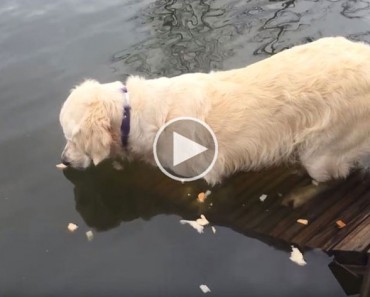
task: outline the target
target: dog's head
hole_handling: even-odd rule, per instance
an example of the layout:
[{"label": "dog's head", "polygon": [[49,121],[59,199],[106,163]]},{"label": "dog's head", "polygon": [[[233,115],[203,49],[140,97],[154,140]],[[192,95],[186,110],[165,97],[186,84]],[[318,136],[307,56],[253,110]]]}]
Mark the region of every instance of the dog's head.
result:
[{"label": "dog's head", "polygon": [[60,121],[67,143],[63,151],[61,158],[63,164],[76,168],[87,168],[92,162],[96,165],[111,155],[111,149],[114,142],[114,131],[118,131],[122,117],[123,96],[122,89],[123,85],[121,82],[117,82],[106,84],[101,84],[94,80],[87,80],[72,90],[70,95],[63,105],[60,114]]}]

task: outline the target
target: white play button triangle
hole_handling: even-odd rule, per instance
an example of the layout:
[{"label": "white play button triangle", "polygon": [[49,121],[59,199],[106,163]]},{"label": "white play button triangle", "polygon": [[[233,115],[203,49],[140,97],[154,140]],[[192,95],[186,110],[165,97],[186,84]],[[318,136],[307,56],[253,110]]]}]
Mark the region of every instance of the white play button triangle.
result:
[{"label": "white play button triangle", "polygon": [[206,176],[211,171],[217,160],[218,152],[218,145],[216,137],[211,128],[204,122],[196,118],[188,117],[178,117],[167,122],[158,130],[153,143],[153,154],[156,164],[163,173],[174,180],[184,182],[188,182],[196,180]]},{"label": "white play button triangle", "polygon": [[192,158],[195,156],[200,154],[208,150],[208,148],[197,143],[175,132],[173,132],[173,166],[179,165],[179,164]]}]

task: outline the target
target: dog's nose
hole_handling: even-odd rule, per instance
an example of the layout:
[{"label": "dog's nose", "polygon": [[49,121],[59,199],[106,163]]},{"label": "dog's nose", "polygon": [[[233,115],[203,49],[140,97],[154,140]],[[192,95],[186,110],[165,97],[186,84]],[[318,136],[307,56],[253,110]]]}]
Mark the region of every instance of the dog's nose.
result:
[{"label": "dog's nose", "polygon": [[61,162],[63,164],[66,166],[67,166],[71,165],[71,162],[64,157],[62,157]]}]

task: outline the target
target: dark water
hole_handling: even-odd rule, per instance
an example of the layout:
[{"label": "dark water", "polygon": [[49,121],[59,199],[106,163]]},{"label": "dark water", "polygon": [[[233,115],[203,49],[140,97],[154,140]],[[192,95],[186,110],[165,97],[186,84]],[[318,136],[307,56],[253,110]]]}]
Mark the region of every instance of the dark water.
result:
[{"label": "dark water", "polygon": [[[203,210],[186,201],[187,193],[192,197],[205,186],[201,183],[175,186],[156,170],[139,164],[130,165],[124,173],[115,173],[107,164],[82,174],[78,172],[60,172],[55,169],[64,141],[58,122],[59,109],[72,86],[88,76],[106,82],[125,78],[129,74],[140,74],[148,77],[240,67],[292,46],[324,36],[343,35],[356,40],[370,41],[370,5],[368,1],[150,1],[40,1],[3,0],[0,4],[0,162],[0,296],[203,296],[198,285],[205,284],[212,288],[211,296],[346,296],[326,265],[332,260],[321,251],[310,251],[305,254],[308,265],[301,268],[290,261],[288,253],[274,243],[255,239],[228,227],[217,226],[216,236],[208,228],[202,236],[189,227],[178,224],[180,219],[194,217]],[[73,235],[66,230],[69,221],[78,224],[79,228]],[[94,229],[95,237],[89,243],[84,233]],[[231,199],[225,191],[224,198]]]}]

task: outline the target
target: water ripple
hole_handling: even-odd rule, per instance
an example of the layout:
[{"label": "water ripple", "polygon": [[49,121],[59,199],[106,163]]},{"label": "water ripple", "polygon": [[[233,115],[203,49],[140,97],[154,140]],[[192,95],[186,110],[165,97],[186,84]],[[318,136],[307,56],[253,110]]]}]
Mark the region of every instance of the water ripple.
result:
[{"label": "water ripple", "polygon": [[200,0],[196,1],[188,0],[179,1],[175,0],[159,0],[148,5],[134,21],[138,23],[136,29],[147,36],[142,40],[131,46],[113,54],[112,58],[113,66],[119,74],[124,76],[134,73],[144,75],[148,77],[167,76],[173,76],[190,72],[207,72],[211,70],[224,69],[243,65],[276,53],[298,44],[309,42],[324,36],[342,35],[357,40],[369,41],[368,31],[362,31],[366,26],[370,5],[369,1],[343,1],[329,0],[325,1],[287,0],[280,1],[234,0],[226,3],[220,0]]}]

